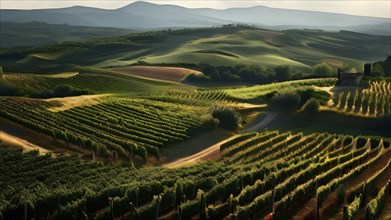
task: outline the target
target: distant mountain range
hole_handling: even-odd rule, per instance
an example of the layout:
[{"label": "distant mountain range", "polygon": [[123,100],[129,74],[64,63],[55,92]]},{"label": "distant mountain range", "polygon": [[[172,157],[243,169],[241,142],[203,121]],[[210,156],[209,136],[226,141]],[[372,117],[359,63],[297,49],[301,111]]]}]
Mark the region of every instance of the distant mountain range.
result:
[{"label": "distant mountain range", "polygon": [[127,28],[126,29],[144,30],[168,28],[199,27],[221,26],[225,24],[236,23],[254,25],[271,29],[281,29],[304,28],[331,30],[347,30],[380,35],[391,35],[391,22],[389,18],[380,18],[340,14],[286,9],[280,9],[261,6],[246,8],[233,8],[221,10],[207,8],[193,9],[172,5],[161,5],[139,1],[118,9],[113,10],[76,6],[67,8],[53,9],[23,10],[1,10],[0,22],[9,22],[24,23],[36,21],[51,24],[65,24],[81,26]]}]

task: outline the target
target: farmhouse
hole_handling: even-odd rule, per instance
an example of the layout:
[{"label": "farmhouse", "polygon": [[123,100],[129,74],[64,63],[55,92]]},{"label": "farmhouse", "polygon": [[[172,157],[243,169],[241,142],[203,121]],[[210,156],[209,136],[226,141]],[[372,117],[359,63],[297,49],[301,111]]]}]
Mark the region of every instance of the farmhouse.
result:
[{"label": "farmhouse", "polygon": [[338,83],[339,85],[352,86],[358,86],[363,76],[363,75],[368,76],[372,75],[371,74],[371,64],[367,63],[365,64],[364,65],[364,73],[358,72],[354,71],[356,72],[340,71],[342,70],[338,69]]},{"label": "farmhouse", "polygon": [[362,78],[362,75],[364,74],[357,72],[339,72],[338,77],[339,83],[340,85],[351,86],[358,86]]}]

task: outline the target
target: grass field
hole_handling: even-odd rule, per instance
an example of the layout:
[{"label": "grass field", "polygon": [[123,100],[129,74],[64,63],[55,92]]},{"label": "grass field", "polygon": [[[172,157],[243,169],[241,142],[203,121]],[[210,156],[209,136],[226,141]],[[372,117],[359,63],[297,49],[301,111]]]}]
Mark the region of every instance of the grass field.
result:
[{"label": "grass field", "polygon": [[185,68],[173,67],[146,66],[128,66],[124,67],[110,68],[111,71],[130,75],[143,77],[161,80],[163,80],[175,82],[180,82],[185,79],[187,75],[194,74],[202,74],[201,72],[194,70]]},{"label": "grass field", "polygon": [[16,50],[12,52],[3,52],[0,56],[0,65],[6,69],[14,71],[27,70],[32,71],[55,70],[60,71],[74,65],[104,67],[125,66],[136,63],[141,60],[151,64],[168,63],[176,64],[181,63],[191,64],[208,63],[214,65],[232,65],[239,64],[260,65],[264,67],[269,67],[279,65],[288,65],[305,72],[310,72],[312,66],[319,62],[326,62],[333,64],[349,63],[354,66],[361,68],[363,63],[380,60],[389,55],[390,47],[388,43],[391,38],[344,31],[338,32],[331,32],[304,30],[271,31],[261,29],[237,27],[229,28],[216,28],[153,32],[138,34],[131,34],[120,37],[103,40],[89,41],[85,43],[66,43],[51,47],[23,50]]}]

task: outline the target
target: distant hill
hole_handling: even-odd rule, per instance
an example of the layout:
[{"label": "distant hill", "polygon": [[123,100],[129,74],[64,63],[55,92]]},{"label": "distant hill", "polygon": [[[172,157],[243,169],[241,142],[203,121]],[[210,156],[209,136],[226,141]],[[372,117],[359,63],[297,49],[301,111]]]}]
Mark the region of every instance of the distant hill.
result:
[{"label": "distant hill", "polygon": [[131,32],[133,30],[113,28],[96,27],[76,26],[72,26],[65,24],[49,24],[41,22],[18,23],[8,22],[0,22],[0,49],[19,47],[36,46],[40,46],[60,43],[66,41],[70,41],[89,40],[104,37],[113,37],[123,35]]},{"label": "distant hill", "polygon": [[[205,27],[218,26],[231,23],[240,23],[253,25],[270,28],[274,26],[294,28],[306,28],[330,30],[346,30],[357,31],[379,35],[391,35],[390,19],[348,15],[331,13],[284,9],[280,9],[261,6],[246,8],[234,8],[223,10],[205,8],[201,9],[193,9],[171,5],[160,5],[144,2],[136,2],[127,6],[114,10],[109,10],[77,6],[68,8],[54,9],[26,10],[1,10],[0,22],[12,22],[23,23],[35,21],[40,22],[45,22],[51,24],[65,24],[83,26],[106,27],[127,28],[140,30],[170,28],[193,27]],[[377,27],[382,24],[381,28]]]},{"label": "distant hill", "polygon": [[65,70],[73,66],[84,66],[105,67],[124,66],[142,62],[153,64],[190,65],[196,66],[200,63],[208,63],[212,65],[234,65],[238,64],[259,65],[263,67],[271,67],[279,65],[288,65],[305,72],[310,72],[313,65],[320,62],[326,62],[336,67],[348,63],[361,69],[364,63],[383,60],[390,55],[391,47],[391,36],[378,36],[359,33],[349,31],[331,32],[316,30],[292,30],[278,31],[268,30],[247,26],[233,26],[229,25],[219,28],[201,28],[137,33],[133,33],[119,37],[102,39],[84,42],[69,42],[45,47],[21,50],[9,50],[0,52],[0,65],[7,71],[28,71]]}]

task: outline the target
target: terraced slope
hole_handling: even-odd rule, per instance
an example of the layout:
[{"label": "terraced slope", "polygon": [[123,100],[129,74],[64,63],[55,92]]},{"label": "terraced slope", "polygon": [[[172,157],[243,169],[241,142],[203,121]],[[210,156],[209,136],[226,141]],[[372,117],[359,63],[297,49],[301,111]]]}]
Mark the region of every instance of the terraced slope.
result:
[{"label": "terraced slope", "polygon": [[[92,162],[81,162],[74,158],[64,157],[38,156],[34,152],[22,154],[19,150],[2,149],[0,154],[3,189],[0,194],[0,210],[3,216],[22,216],[24,204],[28,206],[29,216],[52,216],[56,219],[68,218],[73,215],[82,216],[82,212],[97,219],[107,218],[110,213],[107,203],[109,197],[113,198],[114,216],[133,219],[129,202],[133,203],[140,219],[154,219],[157,215],[169,219],[177,219],[179,214],[182,219],[205,216],[214,219],[221,219],[228,216],[238,219],[247,219],[253,216],[260,218],[274,210],[274,218],[285,219],[304,209],[306,204],[316,201],[308,215],[313,218],[318,206],[320,215],[325,215],[330,202],[334,208],[341,208],[342,204],[337,202],[334,192],[339,186],[355,184],[357,191],[349,192],[353,197],[347,196],[349,216],[356,217],[362,213],[375,217],[381,212],[384,199],[389,197],[389,186],[385,189],[391,161],[390,141],[373,137],[354,137],[324,133],[305,135],[298,133],[281,133],[276,130],[259,133],[244,134],[224,144],[221,148],[225,156],[222,161],[196,165],[191,167],[174,169],[158,168],[144,168],[137,170],[133,168]],[[363,200],[358,207],[354,196],[360,193],[371,199]],[[361,191],[364,183],[367,190]],[[34,171],[26,167],[35,167]]]},{"label": "terraced slope", "polygon": [[374,118],[388,116],[391,114],[391,83],[384,81],[374,82],[369,82],[369,88],[361,90],[350,91],[340,92],[336,93],[333,98],[333,105],[331,108],[332,111],[342,112],[341,113],[353,115],[361,117],[369,117]]}]

